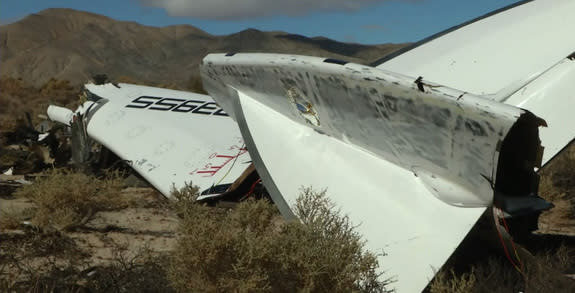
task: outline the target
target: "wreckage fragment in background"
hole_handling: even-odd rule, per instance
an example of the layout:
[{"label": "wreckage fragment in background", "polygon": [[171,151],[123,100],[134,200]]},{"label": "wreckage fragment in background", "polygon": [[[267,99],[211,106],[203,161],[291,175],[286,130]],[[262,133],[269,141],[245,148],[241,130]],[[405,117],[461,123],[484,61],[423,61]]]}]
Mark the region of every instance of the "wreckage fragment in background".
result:
[{"label": "wreckage fragment in background", "polygon": [[61,136],[60,127],[55,127],[48,121],[44,121],[38,125],[34,126],[29,113],[26,113],[27,120],[17,120],[17,124],[11,130],[1,133],[0,138],[0,173],[8,172],[17,175],[21,175],[31,173],[38,172],[44,169],[62,165],[62,161],[67,161],[65,151],[66,146],[59,143],[58,138]]}]

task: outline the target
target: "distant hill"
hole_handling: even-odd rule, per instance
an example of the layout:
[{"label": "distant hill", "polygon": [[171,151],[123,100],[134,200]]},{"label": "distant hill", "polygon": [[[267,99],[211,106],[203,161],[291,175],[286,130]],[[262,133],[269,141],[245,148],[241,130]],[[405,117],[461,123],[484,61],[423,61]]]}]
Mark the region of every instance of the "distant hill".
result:
[{"label": "distant hill", "polygon": [[0,74],[23,79],[33,84],[39,85],[52,78],[69,80],[73,83],[84,83],[94,74],[105,73],[111,77],[146,82],[171,84],[184,87],[191,81],[197,80],[199,63],[206,54],[214,52],[262,52],[289,53],[337,58],[359,63],[369,63],[404,46],[406,44],[387,44],[370,46],[364,45],[343,43],[321,37],[312,38],[281,32],[266,32],[250,29],[226,36],[215,36],[189,25],[182,25],[162,27],[151,27],[132,22],[118,21],[105,16],[69,9],[47,9],[11,24],[0,26]]}]

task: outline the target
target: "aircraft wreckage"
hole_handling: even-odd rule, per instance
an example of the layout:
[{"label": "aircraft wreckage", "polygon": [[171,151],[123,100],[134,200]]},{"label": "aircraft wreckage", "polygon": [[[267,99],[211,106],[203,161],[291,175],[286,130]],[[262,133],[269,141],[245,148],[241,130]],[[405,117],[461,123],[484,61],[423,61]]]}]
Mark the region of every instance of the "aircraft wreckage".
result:
[{"label": "aircraft wreckage", "polygon": [[486,210],[492,206],[504,211],[507,219],[525,222],[528,230],[536,229],[537,215],[552,206],[538,196],[538,169],[549,161],[575,137],[575,125],[573,118],[575,83],[575,39],[569,37],[575,28],[574,1],[525,1],[499,10],[426,39],[368,66],[327,58],[272,54],[209,54],[200,67],[204,87],[211,96],[126,84],[86,84],[85,89],[88,101],[75,112],[55,106],[48,108],[49,118],[77,128],[78,136],[94,139],[131,164],[134,169],[168,198],[172,187],[180,188],[190,181],[201,188],[202,199],[233,194],[243,196],[261,181],[285,218],[294,218],[290,207],[303,185],[326,190],[330,198],[354,223],[372,251],[382,252],[381,269],[397,280],[393,285],[399,292],[421,291]]}]

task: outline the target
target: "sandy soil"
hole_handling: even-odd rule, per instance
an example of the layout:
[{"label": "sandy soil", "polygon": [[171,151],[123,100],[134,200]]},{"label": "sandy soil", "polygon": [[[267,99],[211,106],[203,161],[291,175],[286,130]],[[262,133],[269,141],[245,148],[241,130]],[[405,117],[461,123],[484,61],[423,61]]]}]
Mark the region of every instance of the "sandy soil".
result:
[{"label": "sandy soil", "polygon": [[[95,266],[108,264],[117,259],[117,255],[120,250],[128,259],[144,249],[156,252],[165,252],[170,250],[175,243],[178,224],[177,216],[167,206],[166,200],[152,188],[127,188],[122,191],[122,196],[126,197],[130,203],[129,207],[115,210],[96,212],[86,224],[69,232],[62,232],[66,237],[74,241],[73,246],[82,251],[86,257],[85,261]],[[3,193],[0,197],[0,222],[9,220],[16,215],[23,217],[22,222],[26,223],[26,211],[34,208],[34,204],[31,200],[24,198],[16,198],[9,194]],[[0,227],[0,238],[6,239],[22,237],[22,239],[29,239],[24,236],[30,228],[20,223],[19,227]],[[0,184],[21,179],[21,176],[2,176]],[[0,242],[0,249],[12,249],[4,245],[15,245],[19,241],[5,241],[3,246]]]}]

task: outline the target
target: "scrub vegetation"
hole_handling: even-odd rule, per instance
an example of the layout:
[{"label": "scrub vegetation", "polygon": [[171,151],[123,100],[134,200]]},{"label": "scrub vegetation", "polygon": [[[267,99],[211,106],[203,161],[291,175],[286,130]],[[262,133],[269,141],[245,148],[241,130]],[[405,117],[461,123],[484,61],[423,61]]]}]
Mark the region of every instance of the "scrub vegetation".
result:
[{"label": "scrub vegetation", "polygon": [[525,261],[523,272],[520,272],[503,257],[492,257],[471,266],[467,272],[458,274],[451,270],[444,270],[438,273],[430,285],[430,293],[473,292],[499,292],[503,293],[510,292],[560,292],[571,293],[575,287],[575,281],[563,274],[575,265],[575,250],[562,245],[558,249],[541,253],[532,258]]},{"label": "scrub vegetation", "polygon": [[[304,188],[293,209],[300,220],[286,221],[273,204],[265,200],[247,200],[231,208],[211,207],[196,203],[197,189],[190,186],[173,193],[177,201],[157,205],[176,215],[180,222],[175,232],[177,239],[172,249],[163,252],[147,247],[134,251],[115,243],[108,244],[113,252],[113,260],[95,265],[85,245],[74,236],[74,230],[87,234],[86,220],[96,213],[109,210],[123,210],[134,203],[122,197],[120,179],[117,174],[99,177],[59,170],[39,177],[33,184],[18,189],[14,194],[14,198],[29,198],[34,202],[34,207],[6,216],[0,231],[0,291],[5,292],[224,292],[390,292],[394,286],[392,280],[385,280],[375,271],[378,267],[377,255],[365,250],[363,241],[346,216],[340,214],[325,193]],[[493,255],[460,268],[446,267],[439,272],[427,290],[433,292],[572,292],[575,281],[565,276],[565,272],[575,266],[575,252],[572,245],[562,245],[524,260],[522,274],[501,255]],[[22,219],[28,219],[30,223],[20,231]]]},{"label": "scrub vegetation", "polygon": [[541,178],[539,192],[541,196],[555,205],[554,209],[544,214],[543,217],[544,224],[548,225],[552,225],[560,229],[564,226],[570,228],[575,224],[568,219],[575,220],[575,143],[571,143],[571,145],[563,150],[560,155],[551,160],[541,171]]},{"label": "scrub vegetation", "polygon": [[[173,193],[178,202],[168,203],[162,199],[149,202],[142,200],[156,193],[148,188],[140,192],[136,199],[126,196],[123,180],[118,174],[90,175],[66,169],[60,169],[34,174],[32,185],[23,185],[14,192],[0,189],[1,206],[13,201],[25,201],[25,208],[2,209],[0,216],[0,292],[222,292],[226,291],[297,292],[384,292],[393,289],[393,280],[381,281],[376,271],[378,265],[376,255],[364,249],[363,242],[346,216],[339,213],[324,193],[305,189],[293,209],[301,221],[286,221],[279,214],[274,205],[263,200],[249,200],[230,208],[203,206],[192,201],[198,191],[191,187]],[[575,155],[574,143],[541,170],[540,195],[554,204],[555,208],[543,214],[539,223],[539,237],[526,245],[536,255],[524,261],[523,273],[518,272],[501,254],[493,252],[459,266],[445,265],[426,290],[433,292],[573,292],[575,281],[567,275],[575,273]],[[40,153],[31,146],[25,147],[29,139],[21,129],[31,126],[23,112],[29,112],[33,124],[38,123],[49,102],[73,108],[77,105],[79,88],[66,81],[50,80],[42,86],[31,86],[19,79],[4,77],[0,81],[0,172],[12,166],[24,174],[53,168],[50,164],[40,163]],[[94,224],[94,219],[102,220],[104,214],[116,211],[120,214],[144,208],[149,213],[133,220],[145,230],[143,218],[166,214],[172,215],[176,223],[173,230],[153,232],[121,227],[122,221]],[[134,249],[110,240],[122,236],[129,242],[147,243],[140,249]],[[157,244],[146,247],[151,242],[146,236],[174,242],[167,248]],[[112,255],[104,260],[92,248],[96,244]],[[198,80],[190,79],[190,87],[199,87]]]},{"label": "scrub vegetation", "polygon": [[217,210],[195,203],[188,199],[195,195],[196,190],[190,188],[183,192],[176,192],[183,218],[180,227],[181,236],[172,255],[169,276],[172,283],[178,292],[233,292],[386,292],[387,281],[378,281],[376,270],[378,266],[376,255],[364,250],[363,242],[346,216],[340,216],[323,192],[317,193],[305,188],[295,205],[295,213],[301,220],[286,221],[282,219],[275,206],[266,200],[250,200],[239,203],[237,207],[231,210]]},{"label": "scrub vegetation", "polygon": [[[92,264],[85,243],[79,242],[75,235],[89,231],[87,224],[92,216],[101,211],[125,209],[130,202],[120,197],[121,182],[117,176],[97,177],[62,170],[48,172],[33,183],[16,191],[13,197],[30,199],[34,206],[26,211],[30,216],[11,215],[10,225],[3,227],[0,237],[0,292],[32,291],[37,292],[219,292],[386,292],[390,281],[382,281],[376,270],[378,266],[377,255],[365,250],[363,241],[346,216],[339,213],[324,193],[305,189],[293,208],[301,220],[285,221],[270,201],[249,199],[231,208],[211,207],[196,203],[197,189],[190,186],[173,194],[179,200],[164,206],[179,217],[180,223],[176,232],[177,238],[174,248],[166,252],[144,249],[135,254],[118,245],[110,244],[115,256],[112,261],[98,265]],[[24,230],[14,230],[23,218],[30,219]],[[113,225],[103,230],[115,231]]]},{"label": "scrub vegetation", "polygon": [[119,194],[122,187],[122,182],[117,174],[110,175],[106,178],[100,179],[90,175],[62,170],[47,171],[48,172],[36,180],[34,184],[26,185],[14,193],[16,197],[24,197],[32,200],[35,204],[34,215],[31,220],[33,225],[44,230],[71,230],[84,224],[97,212],[109,209],[125,208],[126,202]]},{"label": "scrub vegetation", "polygon": [[69,81],[65,80],[50,79],[42,85],[38,86],[34,86],[21,79],[3,76],[0,79],[0,132],[6,132],[14,129],[18,125],[17,120],[25,120],[25,113],[29,113],[33,123],[41,121],[38,117],[39,114],[45,114],[49,104],[54,104],[74,108],[78,105],[78,94],[81,88],[77,85],[72,85]]},{"label": "scrub vegetation", "polygon": [[[35,124],[41,121],[38,115],[45,115],[47,107],[51,104],[74,109],[78,106],[79,102],[78,95],[81,91],[81,85],[73,84],[68,80],[50,79],[43,84],[39,85],[33,85],[22,79],[6,76],[1,76],[0,81],[0,132],[5,132],[13,130],[22,122],[27,123],[25,113],[29,113],[32,121]],[[185,90],[205,94],[206,93],[202,86],[200,77],[196,75],[192,75],[184,87],[177,84],[161,83],[152,84],[148,83],[151,86],[181,90]],[[118,82],[140,84],[137,80],[127,76],[120,76],[114,81]]]},{"label": "scrub vegetation", "polygon": [[573,292],[575,287],[575,143],[571,143],[561,152],[539,171],[540,177],[539,195],[554,204],[554,208],[543,213],[539,220],[539,229],[538,234],[531,237],[526,244],[533,251],[538,252],[532,257],[524,260],[524,270],[522,274],[501,255],[495,255],[474,263],[469,264],[457,272],[449,268],[444,268],[434,279],[430,286],[430,291],[434,293],[445,292]]}]

